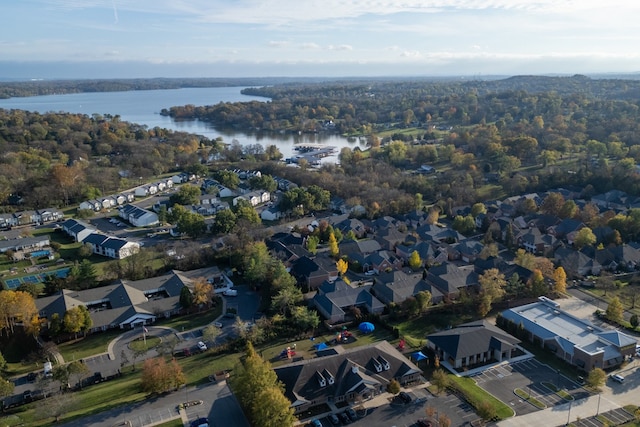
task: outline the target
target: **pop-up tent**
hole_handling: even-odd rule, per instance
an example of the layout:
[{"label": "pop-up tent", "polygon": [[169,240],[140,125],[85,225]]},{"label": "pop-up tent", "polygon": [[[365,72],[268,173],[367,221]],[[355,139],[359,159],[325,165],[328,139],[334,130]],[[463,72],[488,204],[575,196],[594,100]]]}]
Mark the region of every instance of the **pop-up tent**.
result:
[{"label": "pop-up tent", "polygon": [[368,322],[364,322],[359,325],[359,330],[363,333],[369,333],[375,330],[375,326],[372,323]]},{"label": "pop-up tent", "polygon": [[416,352],[415,351],[412,355],[412,358],[417,362],[421,361],[422,360],[428,359],[428,356],[427,356],[420,351]]},{"label": "pop-up tent", "polygon": [[315,344],[314,346],[319,352],[319,350],[323,350],[327,348],[328,348],[327,344],[323,342],[324,343]]}]

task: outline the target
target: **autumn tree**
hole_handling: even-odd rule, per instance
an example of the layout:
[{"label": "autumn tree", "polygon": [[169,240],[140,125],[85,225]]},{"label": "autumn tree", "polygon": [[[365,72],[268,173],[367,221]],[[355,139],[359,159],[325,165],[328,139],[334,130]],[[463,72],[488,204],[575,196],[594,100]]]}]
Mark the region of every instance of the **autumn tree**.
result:
[{"label": "autumn tree", "polygon": [[314,235],[310,235],[309,237],[308,235],[306,242],[307,246],[307,250],[312,254],[314,255],[317,253],[317,249],[319,242],[319,237]]},{"label": "autumn tree", "polygon": [[194,282],[192,303],[199,308],[208,306],[211,302],[213,294],[213,289],[212,285],[208,283],[203,277],[197,278]]},{"label": "autumn tree", "polygon": [[448,387],[450,381],[447,374],[440,368],[434,369],[431,379],[431,383],[435,385],[439,394],[441,392]]},{"label": "autumn tree", "polygon": [[566,280],[567,276],[562,266],[560,266],[554,270],[553,278],[554,282],[554,289],[556,293],[562,294],[566,293]]},{"label": "autumn tree", "polygon": [[41,419],[46,419],[50,417],[53,417],[56,423],[60,421],[61,417],[68,412],[72,410],[78,405],[79,399],[77,395],[73,393],[55,393],[40,401],[36,407],[36,415]]},{"label": "autumn tree", "polygon": [[167,364],[164,358],[159,358],[152,358],[144,360],[141,377],[141,386],[144,391],[150,393],[161,393],[177,389],[181,385],[186,383],[186,379],[182,369],[174,358]]},{"label": "autumn tree", "polygon": [[90,371],[86,364],[78,360],[70,362],[66,366],[66,368],[72,383],[81,385],[80,386],[82,389],[82,381],[90,372]]},{"label": "autumn tree", "polygon": [[419,269],[420,268],[422,264],[422,260],[418,251],[414,250],[411,254],[409,258],[408,263],[410,268],[415,271]]},{"label": "autumn tree", "polygon": [[12,395],[15,387],[13,381],[9,381],[4,379],[0,377],[0,398],[1,398]]},{"label": "autumn tree", "polygon": [[534,297],[538,297],[546,294],[548,290],[544,277],[542,273],[539,269],[534,269],[531,277],[528,282],[528,286],[530,295]]},{"label": "autumn tree", "polygon": [[390,381],[387,385],[387,392],[388,392],[394,395],[398,394],[401,390],[401,386],[399,382],[394,378],[390,380]]},{"label": "autumn tree", "polygon": [[333,232],[329,234],[328,243],[329,249],[329,253],[331,257],[336,258],[339,254],[339,248],[337,240],[335,235]]},{"label": "autumn tree", "polygon": [[73,333],[76,338],[79,332],[86,332],[92,327],[92,320],[88,309],[84,306],[76,306],[66,311],[63,320],[64,330],[69,333]]},{"label": "autumn tree", "polygon": [[39,333],[38,311],[33,297],[30,293],[21,291],[6,290],[0,292],[0,331],[6,331],[11,334],[15,333],[15,325],[22,324],[27,332],[35,334]]},{"label": "autumn tree", "polygon": [[432,302],[432,294],[428,291],[419,291],[415,296],[419,312],[423,313],[427,311]]},{"label": "autumn tree", "polygon": [[593,368],[589,373],[586,380],[586,385],[595,390],[599,390],[605,383],[606,379],[606,374],[604,370],[600,368]]},{"label": "autumn tree", "polygon": [[479,299],[479,305],[478,310],[481,317],[483,317],[487,315],[491,309],[493,302],[498,301],[504,296],[505,292],[504,288],[506,284],[504,274],[500,273],[498,269],[493,268],[487,270],[479,276],[478,281],[480,286]]},{"label": "autumn tree", "polygon": [[589,227],[584,227],[578,231],[575,237],[574,245],[578,250],[586,246],[590,246],[594,245],[597,240],[596,236]]},{"label": "autumn tree", "polygon": [[624,309],[619,297],[615,296],[615,297],[611,298],[606,310],[606,317],[611,321],[616,323],[620,323],[623,321],[623,317]]},{"label": "autumn tree", "polygon": [[348,263],[347,261],[343,259],[339,259],[336,263],[337,270],[340,276],[342,276],[347,272],[348,268]]}]

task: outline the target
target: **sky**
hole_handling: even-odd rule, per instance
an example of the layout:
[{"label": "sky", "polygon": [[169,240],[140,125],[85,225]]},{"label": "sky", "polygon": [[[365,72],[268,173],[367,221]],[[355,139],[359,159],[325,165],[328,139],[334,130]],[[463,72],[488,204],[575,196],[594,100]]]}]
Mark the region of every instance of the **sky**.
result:
[{"label": "sky", "polygon": [[0,30],[0,78],[36,79],[70,78],[207,77],[276,77],[423,76],[481,76],[498,75],[627,73],[640,71],[640,0],[221,0],[2,0],[0,11],[4,18]]}]

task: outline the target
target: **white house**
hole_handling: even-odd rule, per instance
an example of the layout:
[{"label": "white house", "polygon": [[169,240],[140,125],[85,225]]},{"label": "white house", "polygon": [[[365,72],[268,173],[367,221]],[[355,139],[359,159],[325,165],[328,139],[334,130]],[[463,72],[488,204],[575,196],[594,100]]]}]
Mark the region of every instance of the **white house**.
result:
[{"label": "white house", "polygon": [[238,196],[233,199],[233,205],[236,206],[239,200],[243,199],[249,201],[250,204],[255,207],[261,204],[269,202],[271,198],[269,192],[261,190],[256,190],[258,191],[254,191]]},{"label": "white house", "polygon": [[119,208],[119,216],[124,219],[131,223],[134,227],[143,227],[148,226],[155,225],[159,223],[158,215],[154,212],[144,209],[138,207],[134,205],[129,204]]},{"label": "white house", "polygon": [[275,206],[271,206],[271,207],[262,210],[260,214],[261,219],[265,221],[275,221],[281,218],[282,214],[280,210],[276,207]]}]

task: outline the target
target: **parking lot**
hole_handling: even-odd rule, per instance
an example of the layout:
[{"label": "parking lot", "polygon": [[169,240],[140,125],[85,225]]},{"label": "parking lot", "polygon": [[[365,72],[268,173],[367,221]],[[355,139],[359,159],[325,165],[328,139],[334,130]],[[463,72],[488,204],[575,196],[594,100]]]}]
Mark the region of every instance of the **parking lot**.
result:
[{"label": "parking lot", "polygon": [[[427,406],[434,408],[437,417],[444,414],[451,419],[451,427],[458,427],[467,426],[480,418],[473,409],[465,402],[455,395],[448,393],[437,396],[432,395],[429,391],[423,388],[417,388],[407,393],[412,397],[411,403],[403,403],[397,397],[394,401],[376,408],[367,409],[366,414],[360,411],[361,418],[349,425],[356,427],[381,426],[389,426],[404,427],[415,426],[418,419],[425,418]],[[330,420],[326,417],[320,419],[323,426],[332,426]]]},{"label": "parking lot", "polygon": [[515,395],[514,390],[519,388],[548,407],[568,402],[542,383],[548,383],[565,390],[571,394],[576,400],[587,397],[589,393],[577,383],[534,359],[530,359],[488,369],[473,377],[480,386],[511,407],[518,416],[538,411],[536,407]]}]

